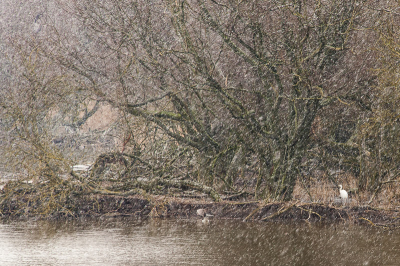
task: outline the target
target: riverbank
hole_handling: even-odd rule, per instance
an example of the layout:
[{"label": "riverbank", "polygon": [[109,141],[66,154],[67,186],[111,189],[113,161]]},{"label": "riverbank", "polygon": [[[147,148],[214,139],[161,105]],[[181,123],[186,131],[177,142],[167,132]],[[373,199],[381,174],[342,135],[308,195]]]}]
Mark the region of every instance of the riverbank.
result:
[{"label": "riverbank", "polygon": [[[325,223],[346,222],[390,229],[400,228],[400,209],[380,209],[367,206],[337,207],[330,205],[313,203],[289,202],[279,203],[281,202],[268,203],[257,201],[244,202],[232,201],[211,202],[204,199],[188,199],[164,196],[148,195],[119,196],[111,195],[92,195],[75,196],[69,199],[68,208],[60,208],[45,217],[48,219],[55,219],[89,217],[113,217],[124,216],[145,219],[150,218],[173,219],[202,219],[197,214],[197,209],[205,209],[211,220],[230,219],[241,221],[303,222],[310,223]],[[6,204],[2,203],[1,214],[3,218],[27,218],[39,216],[28,211],[22,212],[16,209],[17,201],[11,200]],[[31,203],[30,209],[37,209]]]}]

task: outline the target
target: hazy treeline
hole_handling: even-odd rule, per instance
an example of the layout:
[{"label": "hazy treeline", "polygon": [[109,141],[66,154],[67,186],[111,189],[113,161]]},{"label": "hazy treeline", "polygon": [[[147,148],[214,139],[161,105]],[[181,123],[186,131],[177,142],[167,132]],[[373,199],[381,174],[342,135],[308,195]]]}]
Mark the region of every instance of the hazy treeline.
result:
[{"label": "hazy treeline", "polygon": [[[40,179],[56,183],[66,178],[83,182],[78,174],[69,171],[71,166],[91,159],[95,163],[88,178],[119,181],[112,191],[121,192],[138,187],[147,188],[153,179],[152,188],[169,186],[192,187],[208,193],[248,193],[258,198],[290,200],[296,180],[310,177],[335,179],[331,172],[341,170],[357,178],[360,189],[378,190],[385,184],[399,181],[399,65],[400,56],[399,7],[397,1],[354,1],[342,0],[324,1],[278,0],[274,1],[198,0],[138,0],[75,1],[58,1],[39,8],[30,15],[30,32],[10,34],[4,44],[2,59],[6,57],[8,73],[1,85],[2,152],[11,164]],[[94,116],[97,122],[110,121],[101,131],[83,129]],[[106,164],[112,164],[115,170],[108,172]],[[68,145],[84,139],[86,144]]]}]

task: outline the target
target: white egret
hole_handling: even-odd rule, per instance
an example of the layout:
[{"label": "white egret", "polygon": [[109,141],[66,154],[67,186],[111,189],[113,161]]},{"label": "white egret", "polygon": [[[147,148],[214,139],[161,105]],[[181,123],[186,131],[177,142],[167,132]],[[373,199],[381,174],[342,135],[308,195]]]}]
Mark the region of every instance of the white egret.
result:
[{"label": "white egret", "polygon": [[340,196],[342,200],[342,202],[345,202],[346,203],[348,199],[348,195],[347,191],[342,188],[342,185],[339,185],[340,191]]}]

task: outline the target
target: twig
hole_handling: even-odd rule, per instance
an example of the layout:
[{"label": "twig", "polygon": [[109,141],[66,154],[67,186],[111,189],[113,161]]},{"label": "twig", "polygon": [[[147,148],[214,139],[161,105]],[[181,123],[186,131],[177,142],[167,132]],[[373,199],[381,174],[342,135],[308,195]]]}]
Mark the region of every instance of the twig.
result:
[{"label": "twig", "polygon": [[257,212],[264,207],[262,206],[260,206],[258,207],[249,214],[243,221],[245,222],[249,219]]},{"label": "twig", "polygon": [[377,225],[375,224],[370,220],[366,218],[362,217],[358,218],[361,220],[364,220],[371,224],[372,226],[377,227]]},{"label": "twig", "polygon": [[298,208],[304,211],[306,211],[310,213],[311,215],[311,213],[316,215],[320,218],[320,222],[322,220],[322,216],[317,213],[313,211],[310,210],[312,209],[305,209],[299,206],[295,206]]},{"label": "twig", "polygon": [[280,215],[280,214],[284,213],[288,211],[294,206],[297,204],[293,204],[288,207],[282,210],[282,209],[279,211],[269,216],[262,219],[260,220],[262,221],[273,218]]}]

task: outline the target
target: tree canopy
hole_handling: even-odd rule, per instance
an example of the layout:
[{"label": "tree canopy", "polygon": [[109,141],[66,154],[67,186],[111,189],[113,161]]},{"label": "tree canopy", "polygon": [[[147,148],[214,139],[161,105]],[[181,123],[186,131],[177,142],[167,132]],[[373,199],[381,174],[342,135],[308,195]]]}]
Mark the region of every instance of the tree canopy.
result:
[{"label": "tree canopy", "polygon": [[[329,171],[341,168],[358,178],[360,189],[380,189],[384,182],[397,180],[398,104],[398,17],[390,3],[354,0],[314,1],[283,1],[181,0],[177,1],[111,0],[57,1],[58,18],[44,14],[42,29],[28,37],[12,38],[16,79],[7,84],[8,92],[1,92],[5,130],[11,134],[9,142],[20,163],[25,160],[28,168],[34,160],[39,175],[55,182],[63,179],[61,173],[70,172],[70,178],[80,180],[80,176],[67,168],[83,158],[72,146],[58,145],[56,134],[60,128],[66,128],[81,138],[77,131],[102,108],[108,106],[116,113],[106,131],[86,133],[105,142],[103,132],[111,132],[120,144],[96,150],[91,154],[95,161],[87,182],[94,189],[100,189],[100,180],[115,181],[107,190],[122,194],[137,188],[148,190],[167,187],[194,188],[219,199],[219,195],[247,193],[258,199],[291,200],[296,181],[323,171],[321,178],[331,178]],[[116,169],[109,174],[106,165],[112,163]]]}]

